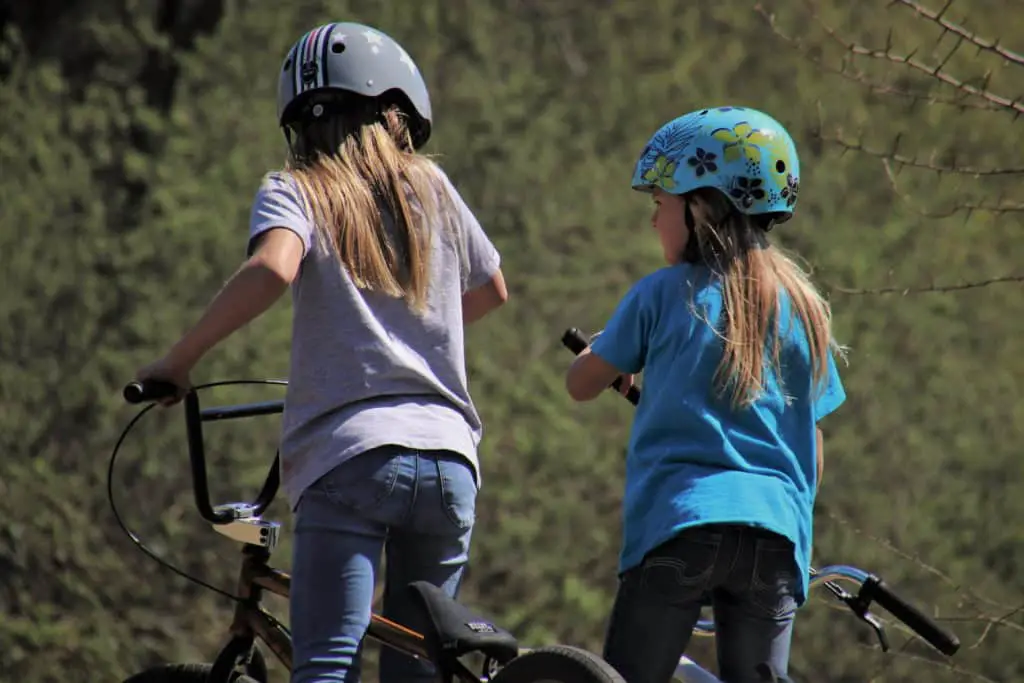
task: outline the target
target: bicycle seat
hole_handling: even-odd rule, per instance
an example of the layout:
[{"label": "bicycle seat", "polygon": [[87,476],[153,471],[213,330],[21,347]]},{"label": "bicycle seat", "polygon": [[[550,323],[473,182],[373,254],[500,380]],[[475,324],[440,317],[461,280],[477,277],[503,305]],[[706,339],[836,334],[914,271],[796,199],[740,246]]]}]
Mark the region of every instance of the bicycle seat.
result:
[{"label": "bicycle seat", "polygon": [[430,627],[424,635],[433,659],[447,669],[446,660],[454,659],[471,652],[479,652],[492,658],[503,665],[517,656],[519,652],[518,641],[513,635],[451,598],[439,588],[426,581],[419,581],[409,584],[408,589],[418,597]]}]

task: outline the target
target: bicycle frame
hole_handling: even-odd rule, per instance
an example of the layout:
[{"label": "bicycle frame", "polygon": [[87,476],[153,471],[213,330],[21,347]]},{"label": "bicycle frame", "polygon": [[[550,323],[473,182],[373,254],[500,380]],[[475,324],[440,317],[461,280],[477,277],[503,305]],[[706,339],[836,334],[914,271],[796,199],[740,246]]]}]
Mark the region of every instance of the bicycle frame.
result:
[{"label": "bicycle frame", "polygon": [[[286,599],[290,595],[291,575],[268,565],[269,559],[277,540],[278,523],[261,519],[261,515],[273,500],[279,487],[279,457],[275,459],[255,502],[213,506],[210,501],[205,461],[205,445],[202,430],[202,423],[281,413],[284,409],[282,400],[201,409],[196,390],[187,392],[184,401],[186,427],[196,505],[200,513],[219,533],[242,543],[243,560],[239,575],[236,596],[238,600],[229,630],[231,639],[218,655],[210,676],[211,681],[225,680],[243,657],[247,659],[257,638],[264,642],[281,664],[291,670],[293,651],[290,633],[260,604],[265,590]],[[425,635],[373,613],[366,635],[383,645],[415,657],[433,661]],[[452,674],[466,683],[479,683],[482,679],[456,660]]]},{"label": "bicycle frame", "polygon": [[[257,639],[263,642],[283,666],[290,670],[292,665],[292,643],[289,633],[260,605],[264,590],[287,599],[289,595],[291,580],[290,574],[267,565],[271,552],[260,546],[245,545],[242,550],[243,560],[239,576],[237,595],[239,599],[229,631],[232,639],[221,651],[214,665],[214,670],[227,672],[236,666],[238,657],[248,652]],[[429,659],[423,635],[376,614],[372,614],[367,636],[381,644],[402,651],[411,656]],[[679,659],[674,678],[681,683],[721,683],[715,676],[684,655]],[[468,677],[465,672],[459,672],[463,683],[483,683],[488,679],[481,677]],[[695,635],[713,635],[713,624],[708,631],[695,631]],[[529,652],[529,648],[522,648],[521,653]],[[217,681],[217,672],[210,678]],[[855,572],[861,571],[854,568],[847,568]]]},{"label": "bicycle frame", "polygon": [[[224,650],[240,651],[248,650],[256,638],[264,642],[278,660],[290,670],[292,665],[292,643],[290,634],[260,605],[264,590],[284,598],[289,598],[291,579],[290,574],[269,566],[270,549],[247,544],[243,546],[243,561],[239,576],[237,595],[239,599],[229,631],[239,647],[229,647]],[[387,646],[401,651],[411,656],[430,659],[423,635],[378,615],[373,613],[367,634],[371,638]]]},{"label": "bicycle frame", "polygon": [[[214,683],[229,680],[230,671],[250,657],[256,638],[262,640],[284,666],[291,670],[293,653],[290,633],[260,604],[265,590],[286,599],[290,594],[291,576],[267,564],[281,525],[260,518],[275,496],[279,486],[279,455],[275,460],[254,503],[233,503],[214,507],[210,501],[206,471],[203,423],[281,413],[285,403],[280,400],[202,409],[195,388],[184,396],[185,419],[195,502],[200,514],[219,533],[242,543],[243,560],[238,580],[236,610],[229,630],[232,638],[216,658],[209,680]],[[882,625],[868,609],[875,600],[945,655],[952,655],[959,647],[959,641],[914,607],[895,595],[878,577],[850,565],[832,565],[819,571],[812,569],[811,586],[822,584],[860,618],[874,628],[885,651],[888,645]],[[373,613],[366,635],[379,643],[415,657],[433,661],[424,635]],[[709,672],[683,655],[675,671],[675,678],[685,683],[721,683]],[[457,660],[451,674],[466,683],[486,681],[487,677],[478,677]],[[714,636],[714,620],[700,620],[694,629],[695,636]],[[129,385],[124,395],[131,403],[146,400],[143,387]],[[850,594],[836,584],[835,579],[848,580],[860,586],[857,595]],[[527,652],[528,648],[519,648],[519,655]]]},{"label": "bicycle frame", "polygon": [[[282,664],[290,670],[292,661],[291,638],[259,604],[264,590],[285,598],[289,595],[291,579],[290,575],[267,565],[271,553],[265,547],[243,546],[244,557],[239,579],[238,603],[230,630],[233,637],[241,640],[242,649],[247,649],[255,637],[264,642]],[[429,658],[422,635],[375,614],[371,618],[367,635],[378,642],[416,657]],[[719,679],[684,654],[676,667],[674,678],[682,683],[721,683]],[[846,579],[861,586],[868,576],[863,570],[847,565],[826,566],[811,579],[811,586],[835,579]],[[694,630],[694,635],[708,637],[715,635],[713,620],[702,620]]]}]

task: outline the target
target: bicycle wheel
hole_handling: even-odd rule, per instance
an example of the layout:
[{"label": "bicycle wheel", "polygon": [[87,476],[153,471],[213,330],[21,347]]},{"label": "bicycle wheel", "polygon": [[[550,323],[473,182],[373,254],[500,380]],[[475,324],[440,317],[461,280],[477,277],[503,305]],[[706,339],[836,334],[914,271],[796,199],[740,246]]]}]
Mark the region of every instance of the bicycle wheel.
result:
[{"label": "bicycle wheel", "polygon": [[[133,675],[122,683],[207,683],[207,679],[212,668],[212,664],[202,663],[180,663],[159,665]],[[260,683],[257,679],[238,673],[232,673],[231,683]]]},{"label": "bicycle wheel", "polygon": [[491,683],[538,683],[545,681],[564,683],[625,683],[622,677],[605,661],[593,653],[576,647],[561,645],[555,645],[529,651],[517,657],[501,668],[491,680]]}]

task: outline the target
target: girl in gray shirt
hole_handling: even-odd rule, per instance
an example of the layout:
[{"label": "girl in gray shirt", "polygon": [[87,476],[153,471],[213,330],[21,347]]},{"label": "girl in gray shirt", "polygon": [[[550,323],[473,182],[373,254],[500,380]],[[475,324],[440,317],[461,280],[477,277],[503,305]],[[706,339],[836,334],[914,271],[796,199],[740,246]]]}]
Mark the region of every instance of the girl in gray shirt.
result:
[{"label": "girl in gray shirt", "polygon": [[[290,286],[294,309],[291,357],[281,442],[282,482],[296,516],[290,615],[294,645],[292,683],[359,680],[361,641],[368,625],[381,552],[387,555],[383,616],[408,625],[416,616],[405,587],[414,580],[428,580],[455,596],[467,560],[480,478],[476,451],[483,427],[466,385],[463,327],[502,304],[507,296],[496,249],[443,171],[416,150],[429,139],[432,121],[429,95],[418,68],[399,44],[370,26],[335,22],[308,31],[289,51],[279,75],[278,115],[290,147],[287,167],[264,176],[252,207],[247,260],[213,300],[200,320],[159,360],[139,371],[137,379],[164,379],[186,388],[190,369],[214,345],[268,309]],[[385,647],[381,655],[381,681],[432,679],[432,667]]]}]

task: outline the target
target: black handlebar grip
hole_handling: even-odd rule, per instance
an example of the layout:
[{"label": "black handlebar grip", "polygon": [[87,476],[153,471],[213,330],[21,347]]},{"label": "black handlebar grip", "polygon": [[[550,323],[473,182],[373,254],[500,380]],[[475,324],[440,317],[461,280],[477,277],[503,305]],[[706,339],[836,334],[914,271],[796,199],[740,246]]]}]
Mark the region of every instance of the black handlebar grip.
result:
[{"label": "black handlebar grip", "polygon": [[144,380],[140,382],[136,381],[132,382],[125,386],[123,390],[123,396],[126,402],[134,404],[142,403],[148,401],[154,401],[174,396],[178,390],[174,384],[163,380]]},{"label": "black handlebar grip", "polygon": [[880,605],[946,656],[953,656],[960,648],[960,641],[955,635],[945,630],[931,618],[896,594],[877,576],[871,575],[864,583],[861,596]]},{"label": "black handlebar grip", "polygon": [[583,351],[589,344],[588,340],[578,328],[569,328],[564,333],[562,339],[562,343],[572,352],[577,355]]},{"label": "black handlebar grip", "polygon": [[[568,328],[562,336],[562,344],[577,355],[586,349],[589,345],[589,341],[578,328]],[[640,397],[640,390],[635,386],[631,386],[629,389],[625,398],[634,405],[638,404]],[[621,385],[621,379],[617,378],[610,386],[618,391]]]}]

